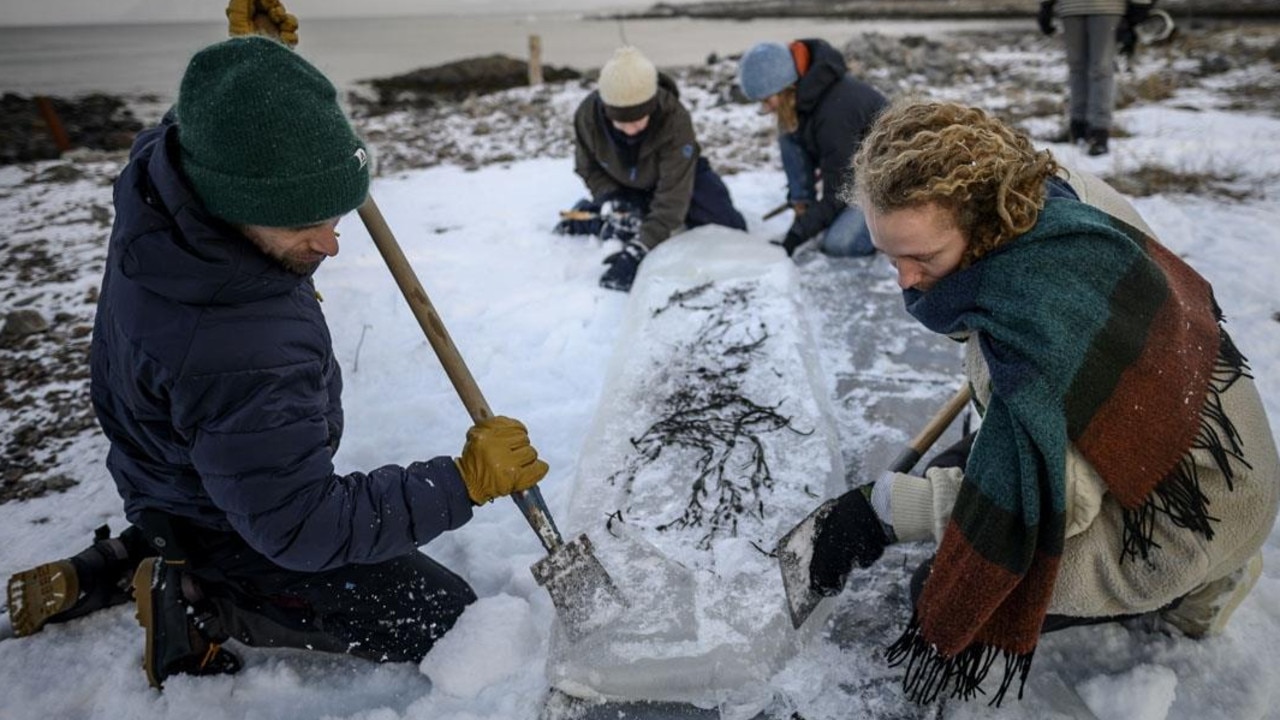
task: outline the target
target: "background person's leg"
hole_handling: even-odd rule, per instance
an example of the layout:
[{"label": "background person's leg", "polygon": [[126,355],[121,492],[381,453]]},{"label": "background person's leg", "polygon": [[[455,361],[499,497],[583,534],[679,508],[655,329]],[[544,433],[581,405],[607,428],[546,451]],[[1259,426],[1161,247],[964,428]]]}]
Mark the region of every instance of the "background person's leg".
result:
[{"label": "background person's leg", "polygon": [[1089,128],[1090,155],[1106,153],[1114,105],[1116,49],[1115,35],[1120,19],[1118,15],[1085,15],[1085,27],[1088,85],[1086,120]]},{"label": "background person's leg", "polygon": [[1068,70],[1068,94],[1069,122],[1088,128],[1089,97],[1089,62],[1085,16],[1070,16],[1062,18],[1063,34]]},{"label": "background person's leg", "polygon": [[821,242],[821,250],[830,256],[844,257],[872,255],[875,251],[865,220],[865,215],[858,206],[849,205],[841,212],[823,234]]}]

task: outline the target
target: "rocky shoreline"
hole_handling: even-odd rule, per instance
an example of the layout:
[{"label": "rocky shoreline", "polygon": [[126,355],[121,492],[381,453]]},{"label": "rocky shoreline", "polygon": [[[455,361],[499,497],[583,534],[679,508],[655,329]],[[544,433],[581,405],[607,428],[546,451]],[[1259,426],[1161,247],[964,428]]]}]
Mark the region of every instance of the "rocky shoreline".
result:
[{"label": "rocky shoreline", "polygon": [[[747,20],[770,18],[826,18],[846,20],[873,19],[929,20],[948,19],[1004,19],[1035,16],[1037,4],[1032,0],[714,0],[683,4],[658,3],[638,12],[601,14],[601,19],[655,19],[678,18]],[[1171,14],[1177,21],[1261,19],[1280,19],[1280,0],[1164,0],[1157,5]]]}]

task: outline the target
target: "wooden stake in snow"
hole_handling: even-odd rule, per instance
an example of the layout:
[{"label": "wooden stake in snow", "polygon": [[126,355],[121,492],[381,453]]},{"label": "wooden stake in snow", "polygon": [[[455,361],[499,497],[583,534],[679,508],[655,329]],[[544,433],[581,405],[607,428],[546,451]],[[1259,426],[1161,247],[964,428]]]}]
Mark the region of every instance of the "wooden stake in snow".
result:
[{"label": "wooden stake in snow", "polygon": [[540,35],[529,35],[529,51],[528,74],[530,86],[536,86],[543,83],[542,61],[541,54],[542,49]]}]

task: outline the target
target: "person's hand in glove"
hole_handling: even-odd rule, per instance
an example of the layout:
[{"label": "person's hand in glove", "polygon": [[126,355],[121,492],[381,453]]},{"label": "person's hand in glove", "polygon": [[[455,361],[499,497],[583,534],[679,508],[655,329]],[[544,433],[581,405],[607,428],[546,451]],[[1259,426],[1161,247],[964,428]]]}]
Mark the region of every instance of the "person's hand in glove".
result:
[{"label": "person's hand in glove", "polygon": [[604,220],[601,214],[601,204],[585,198],[578,201],[571,210],[562,212],[562,218],[552,231],[557,235],[599,235],[604,224]]},{"label": "person's hand in glove", "polygon": [[633,284],[636,272],[647,251],[643,246],[636,242],[627,242],[621,250],[606,257],[603,263],[609,266],[600,279],[600,285],[604,288],[628,292]]},{"label": "person's hand in glove", "polygon": [[880,558],[890,538],[862,488],[855,488],[836,499],[827,512],[816,519],[810,571],[810,585],[813,590],[827,596],[838,594],[844,586],[847,577],[855,563],[862,568],[868,567]]},{"label": "person's hand in glove", "polygon": [[467,433],[462,455],[455,461],[472,502],[479,505],[498,497],[525,490],[533,486],[545,476],[549,468],[546,462],[538,459],[537,452],[531,445],[525,425],[511,418],[496,415],[477,422]]},{"label": "person's hand in glove", "polygon": [[793,224],[787,233],[781,239],[771,240],[772,244],[782,246],[788,257],[792,257],[796,251],[806,240],[799,231],[797,225]]},{"label": "person's hand in glove", "polygon": [[1056,26],[1053,19],[1054,13],[1054,0],[1045,0],[1040,3],[1037,15],[1037,22],[1041,33],[1047,36],[1052,36],[1056,31]]}]

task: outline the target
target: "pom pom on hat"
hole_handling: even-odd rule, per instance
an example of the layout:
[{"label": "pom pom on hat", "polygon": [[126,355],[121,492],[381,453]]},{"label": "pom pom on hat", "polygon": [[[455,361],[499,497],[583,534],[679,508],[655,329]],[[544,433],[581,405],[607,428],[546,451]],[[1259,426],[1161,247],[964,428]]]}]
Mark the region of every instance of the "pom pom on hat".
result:
[{"label": "pom pom on hat", "polygon": [[334,86],[321,72],[284,44],[258,36],[232,38],[205,48],[192,57],[181,83],[176,110],[182,170],[209,213],[230,223],[276,227],[300,227],[343,215],[364,203],[369,187],[368,155],[339,106]]},{"label": "pom pom on hat", "polygon": [[598,92],[606,108],[606,113],[611,120],[632,121],[651,113],[656,105],[658,75],[656,67],[636,48],[628,46],[617,49],[612,59],[604,65],[599,75]]},{"label": "pom pom on hat", "polygon": [[739,84],[746,96],[752,101],[760,101],[783,90],[798,80],[799,76],[791,51],[781,43],[765,42],[751,47],[742,57],[739,64]]}]

